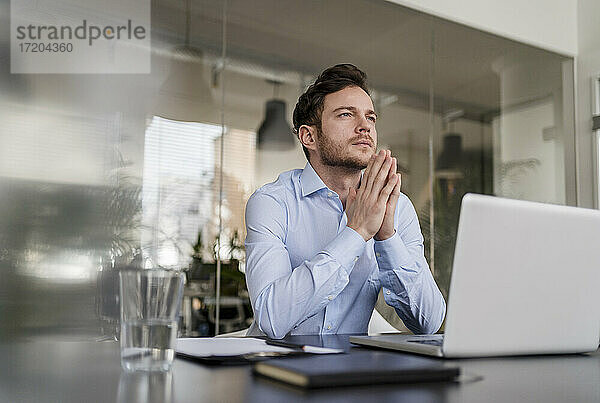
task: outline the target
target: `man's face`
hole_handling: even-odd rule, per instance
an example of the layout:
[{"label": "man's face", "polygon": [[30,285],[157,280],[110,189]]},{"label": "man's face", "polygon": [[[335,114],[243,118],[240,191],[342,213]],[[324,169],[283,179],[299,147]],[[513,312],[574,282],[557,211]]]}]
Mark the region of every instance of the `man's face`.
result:
[{"label": "man's face", "polygon": [[376,116],[371,98],[361,87],[351,86],[325,96],[320,131],[317,127],[316,141],[317,149],[323,164],[330,166],[343,167],[354,169],[365,169],[371,156],[375,151],[377,143],[377,135],[375,127]]}]

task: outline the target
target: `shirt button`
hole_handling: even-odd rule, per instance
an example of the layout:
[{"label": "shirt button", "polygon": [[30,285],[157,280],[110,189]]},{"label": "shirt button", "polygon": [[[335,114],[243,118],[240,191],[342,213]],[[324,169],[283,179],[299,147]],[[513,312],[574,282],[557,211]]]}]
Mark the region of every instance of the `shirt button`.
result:
[{"label": "shirt button", "polygon": [[333,193],[332,192],[328,192],[327,196],[328,194],[328,197],[332,197],[333,195]]},{"label": "shirt button", "polygon": [[391,293],[390,289],[389,291],[388,289],[386,292],[387,295],[390,295]]},{"label": "shirt button", "polygon": [[331,330],[331,325],[328,325],[327,328],[329,330]]},{"label": "shirt button", "polygon": [[359,258],[357,255],[354,259],[355,263]]},{"label": "shirt button", "polygon": [[330,294],[327,298],[329,299],[327,300],[331,300],[329,301],[333,300],[333,296],[331,295]]},{"label": "shirt button", "polygon": [[381,257],[381,255],[378,251],[376,254],[376,257]]}]

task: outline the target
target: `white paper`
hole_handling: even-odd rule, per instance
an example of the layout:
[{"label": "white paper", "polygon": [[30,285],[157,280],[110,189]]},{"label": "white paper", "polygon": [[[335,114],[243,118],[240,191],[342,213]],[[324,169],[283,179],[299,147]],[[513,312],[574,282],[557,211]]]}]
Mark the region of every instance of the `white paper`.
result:
[{"label": "white paper", "polygon": [[181,338],[177,340],[176,352],[197,357],[224,356],[232,356],[256,353],[265,352],[275,352],[288,353],[294,351],[293,349],[269,345],[263,339],[245,338]]},{"label": "white paper", "polygon": [[[191,356],[200,357],[223,356],[233,356],[265,352],[292,353],[290,352],[298,351],[290,348],[269,345],[262,339],[243,337],[245,338],[181,338],[177,339],[176,352]],[[305,346],[304,351],[308,353],[319,354],[323,354],[342,353],[344,350],[311,346]]]},{"label": "white paper", "polygon": [[304,351],[307,353],[318,354],[330,354],[343,353],[343,350],[339,349],[327,348],[323,347],[311,346],[308,345],[304,347]]}]

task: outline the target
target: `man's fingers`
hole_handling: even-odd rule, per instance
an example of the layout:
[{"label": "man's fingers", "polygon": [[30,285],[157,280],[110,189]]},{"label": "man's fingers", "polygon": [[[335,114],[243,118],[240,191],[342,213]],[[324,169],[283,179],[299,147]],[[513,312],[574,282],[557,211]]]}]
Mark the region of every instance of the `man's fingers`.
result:
[{"label": "man's fingers", "polygon": [[390,167],[389,174],[389,178],[391,178],[395,173],[396,175],[397,169],[397,160],[394,156],[392,159],[392,166]]},{"label": "man's fingers", "polygon": [[387,154],[387,150],[381,150],[377,156],[375,160],[371,169],[368,181],[366,190],[370,193],[379,193],[382,186],[380,186],[375,190],[375,185],[379,177],[382,170],[385,170],[387,175],[387,169],[386,162],[388,162]]},{"label": "man's fingers", "polygon": [[365,172],[363,176],[365,185],[362,189],[368,190],[372,187],[373,175],[377,173],[382,162],[382,154],[385,150],[381,150],[379,153],[373,154]]},{"label": "man's fingers", "polygon": [[376,176],[372,185],[371,192],[375,194],[376,198],[381,191],[384,186],[385,186],[392,163],[392,159],[388,156],[387,156],[379,171]]},{"label": "man's fingers", "polygon": [[363,174],[363,176],[360,185],[359,189],[365,189],[367,181],[367,179],[372,168],[372,166],[376,156],[375,152],[374,154],[371,155],[371,156],[367,166]]},{"label": "man's fingers", "polygon": [[396,182],[388,200],[388,204],[391,206],[395,206],[396,205],[400,195],[401,191],[401,178],[400,174],[396,174]]},{"label": "man's fingers", "polygon": [[398,180],[399,179],[397,175],[392,176],[388,181],[381,191],[379,195],[379,200],[380,202],[385,200],[386,202],[389,200],[390,196],[393,192],[397,186]]},{"label": "man's fingers", "polygon": [[379,172],[381,167],[385,161],[386,154],[387,154],[385,150],[381,150],[375,157],[369,169],[368,176],[365,173],[364,178],[366,180],[365,187],[365,191],[370,192],[373,186],[376,177]]}]

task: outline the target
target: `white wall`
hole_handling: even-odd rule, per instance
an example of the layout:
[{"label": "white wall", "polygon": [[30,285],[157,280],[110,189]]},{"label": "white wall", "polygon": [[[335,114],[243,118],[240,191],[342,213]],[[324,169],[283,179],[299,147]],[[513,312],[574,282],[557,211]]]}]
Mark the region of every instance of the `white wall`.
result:
[{"label": "white wall", "polygon": [[[396,3],[443,18],[525,43],[566,55],[573,56],[577,53],[577,0],[453,0],[388,0]],[[598,3],[597,0],[590,0],[589,3]]]}]

